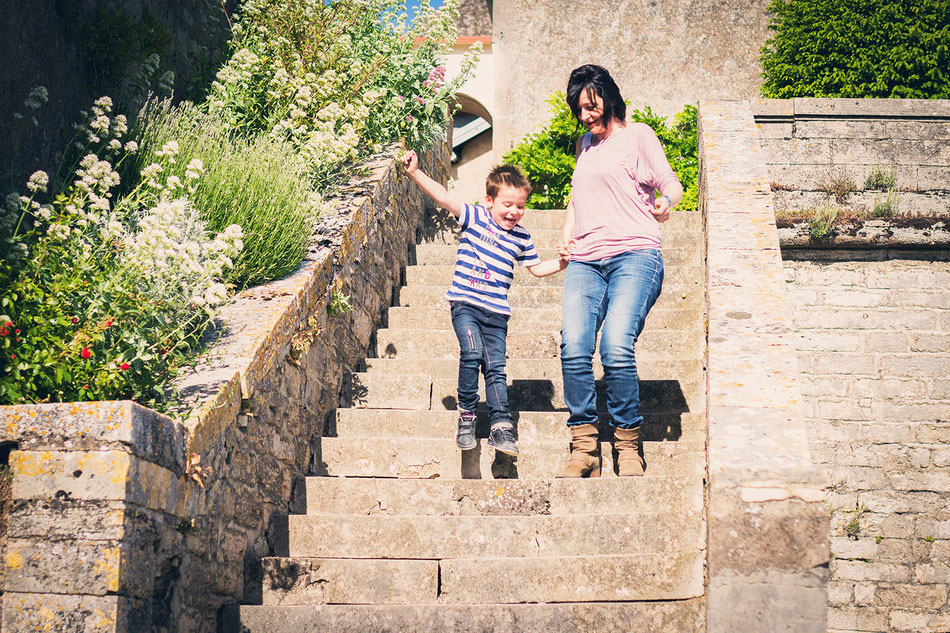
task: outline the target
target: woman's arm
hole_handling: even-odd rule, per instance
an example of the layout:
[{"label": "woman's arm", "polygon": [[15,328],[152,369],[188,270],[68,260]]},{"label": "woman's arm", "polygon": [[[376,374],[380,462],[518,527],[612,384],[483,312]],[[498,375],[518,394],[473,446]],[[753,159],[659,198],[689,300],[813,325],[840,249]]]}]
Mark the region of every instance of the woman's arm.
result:
[{"label": "woman's arm", "polygon": [[681,183],[675,178],[665,184],[660,196],[655,198],[655,205],[652,212],[657,221],[662,223],[669,219],[672,208],[681,201],[684,193]]}]

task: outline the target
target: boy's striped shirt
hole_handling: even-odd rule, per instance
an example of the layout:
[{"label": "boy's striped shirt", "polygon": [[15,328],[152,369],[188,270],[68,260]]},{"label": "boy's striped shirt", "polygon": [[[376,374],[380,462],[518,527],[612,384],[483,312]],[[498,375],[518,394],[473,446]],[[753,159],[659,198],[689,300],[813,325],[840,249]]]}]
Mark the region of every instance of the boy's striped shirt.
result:
[{"label": "boy's striped shirt", "polygon": [[538,264],[540,260],[530,234],[518,224],[510,231],[501,228],[492,219],[489,211],[481,205],[463,205],[458,221],[463,230],[460,238],[452,284],[446,295],[449,301],[459,301],[479,306],[496,313],[511,315],[508,300],[508,291],[513,279],[514,262],[522,266]]}]

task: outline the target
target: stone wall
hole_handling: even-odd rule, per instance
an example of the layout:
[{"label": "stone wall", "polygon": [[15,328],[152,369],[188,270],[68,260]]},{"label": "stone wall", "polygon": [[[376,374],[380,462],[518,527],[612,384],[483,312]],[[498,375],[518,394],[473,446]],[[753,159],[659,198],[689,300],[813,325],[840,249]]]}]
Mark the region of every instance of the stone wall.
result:
[{"label": "stone wall", "polygon": [[495,146],[496,160],[527,133],[534,132],[549,116],[546,100],[550,93],[565,90],[570,70],[586,62],[604,65],[616,79],[624,97],[631,101],[631,108],[649,106],[667,117],[681,110],[684,105],[706,99],[749,99],[757,96],[761,81],[758,54],[768,35],[768,0],[724,0],[716,3],[703,0],[633,0],[620,3],[597,0],[505,0],[494,5],[493,42],[496,60],[495,117]]},{"label": "stone wall", "polygon": [[[886,200],[886,193],[878,188],[865,188],[867,176],[874,170],[889,172],[896,178],[899,211],[926,216],[950,216],[950,100],[842,99],[792,99],[788,100],[760,100],[753,102],[753,110],[768,157],[769,172],[775,193],[776,212],[782,213],[821,205],[829,201],[857,211],[872,211],[876,202]],[[840,186],[845,195],[832,194]],[[849,181],[855,190],[847,193]]]},{"label": "stone wall", "polygon": [[24,112],[23,99],[34,86],[41,85],[48,89],[50,100],[38,113],[39,129],[28,124],[19,136],[18,146],[23,168],[28,174],[37,169],[48,169],[50,161],[58,156],[72,132],[70,124],[79,120],[80,111],[88,110],[93,100],[101,96],[92,88],[93,78],[81,58],[82,34],[77,29],[76,15],[91,21],[99,7],[118,7],[136,21],[147,8],[167,31],[171,42],[162,54],[164,69],[172,69],[176,75],[176,94],[182,96],[191,78],[202,71],[202,63],[216,61],[231,33],[223,7],[233,8],[236,0],[129,0],[36,0],[29,2],[5,2],[0,15],[0,57],[3,61],[3,71],[0,75],[0,155],[7,159],[13,150],[15,123],[12,112]]},{"label": "stone wall", "polygon": [[[0,407],[0,445],[15,441],[19,447],[10,454],[13,478],[2,630],[7,631],[216,633],[218,609],[226,605],[261,600],[260,558],[283,552],[286,514],[304,509],[304,476],[322,470],[321,437],[338,402],[344,372],[355,368],[372,348],[373,331],[381,325],[426,214],[433,209],[418,188],[401,175],[391,151],[367,165],[369,177],[353,182],[340,202],[340,216],[328,218],[306,262],[288,278],[242,292],[222,311],[218,343],[180,384],[193,409],[180,422],[130,403],[77,403]],[[448,145],[423,158],[425,170],[441,182],[446,180]],[[345,295],[353,309],[330,314],[328,303]]]},{"label": "stone wall", "polygon": [[813,455],[829,472],[828,506],[832,513],[831,536],[832,564],[828,590],[830,631],[950,631],[950,332],[950,253],[944,251],[941,261],[921,252],[915,260],[905,251],[902,259],[868,261],[858,252],[845,261],[785,261],[786,279],[797,330],[803,394]]}]

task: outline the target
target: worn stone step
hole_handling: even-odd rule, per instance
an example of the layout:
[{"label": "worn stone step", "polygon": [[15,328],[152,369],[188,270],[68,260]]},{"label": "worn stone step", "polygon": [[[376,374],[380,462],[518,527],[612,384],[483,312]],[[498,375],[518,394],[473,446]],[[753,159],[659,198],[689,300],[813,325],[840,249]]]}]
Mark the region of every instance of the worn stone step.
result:
[{"label": "worn stone step", "polygon": [[[453,378],[433,378],[424,374],[387,374],[377,371],[347,374],[341,397],[341,407],[381,409],[443,409],[455,411],[458,407],[457,394],[457,380]],[[681,412],[690,411],[697,412],[705,410],[706,392],[705,377],[700,373],[691,377],[678,380],[640,380],[641,410],[646,411]],[[513,411],[566,411],[562,378],[558,377],[545,379],[512,379],[508,381],[508,400]],[[606,382],[595,381],[599,411],[606,411]],[[485,403],[485,385],[482,379],[479,384],[479,400]]]},{"label": "worn stone step", "polygon": [[440,599],[444,604],[465,603],[499,603],[632,600],[671,600],[698,597],[704,594],[703,550],[697,549],[672,553],[567,557],[471,559],[467,558],[444,560],[440,563]]},{"label": "worn stone step", "polygon": [[[457,378],[458,362],[457,357],[447,358],[367,358],[363,361],[366,371],[390,374],[426,374],[436,378]],[[637,358],[637,371],[641,380],[675,380],[695,376],[705,371],[705,364],[702,358],[686,359],[653,358],[641,356]],[[556,358],[544,359],[526,359],[510,358],[506,364],[506,374],[510,380],[535,379],[560,379],[562,374],[560,360]],[[604,377],[599,355],[595,352],[593,360],[593,368],[595,379],[600,380]]]},{"label": "worn stone step", "polygon": [[[443,286],[448,287],[452,282],[454,271],[454,265],[408,266],[405,273],[405,286]],[[702,284],[705,274],[704,268],[699,266],[667,266],[664,271],[664,278],[663,283],[664,289],[673,289],[687,286],[691,284]],[[558,273],[543,277],[536,277],[521,266],[515,266],[512,286],[541,286],[562,287],[564,282],[563,273]]]},{"label": "worn stone step", "polygon": [[493,515],[443,516],[373,515],[289,515],[289,557],[392,559],[506,558],[567,557],[611,554],[620,555],[665,553],[701,549],[704,538],[704,525],[701,513],[667,509],[655,511],[639,508],[629,513],[501,516]]},{"label": "worn stone step", "polygon": [[[339,604],[435,604],[438,597],[438,560],[325,559],[298,557],[267,557],[262,560],[262,601],[264,605]],[[282,626],[273,630],[278,631],[288,630]]]},{"label": "worn stone step", "polygon": [[[458,245],[455,241],[450,243],[424,243],[416,245],[414,256],[410,259],[410,263],[418,266],[441,265],[454,265]],[[664,245],[662,250],[664,265],[668,267],[673,266],[698,266],[703,264],[703,257],[701,235],[697,235],[697,237],[687,242],[681,242],[683,246],[671,245]],[[553,259],[559,256],[556,248],[537,248],[539,257],[543,260]]]},{"label": "worn stone step", "polygon": [[[451,410],[383,410],[363,408],[338,408],[333,416],[332,435],[340,437],[382,437],[455,438],[458,412]],[[706,434],[706,418],[703,412],[679,412],[675,413],[643,411],[644,418],[643,431],[644,440],[650,442],[676,442],[682,440],[702,440]],[[566,423],[568,412],[514,411],[514,415],[517,435],[520,439],[534,441],[562,440],[568,442],[570,437]],[[476,430],[477,437],[488,438],[489,424],[485,412],[480,410]],[[601,413],[601,436],[605,442],[612,438],[612,428],[608,424],[608,414]]]},{"label": "worn stone step", "polygon": [[225,633],[312,633],[318,631],[331,631],[335,633],[533,633],[684,632],[705,631],[705,601],[700,597],[695,599],[634,602],[527,604],[421,605],[378,606],[370,604],[358,605],[284,606],[286,607],[237,605],[223,609],[223,628]]},{"label": "worn stone step", "polygon": [[[514,284],[509,291],[509,304],[514,312],[521,308],[547,308],[561,306],[562,288],[550,286],[527,286]],[[692,282],[680,287],[665,286],[654,307],[673,309],[700,309],[704,308],[705,294],[704,285],[700,282]],[[408,307],[443,308],[447,306],[445,295],[448,285],[436,286],[403,286],[398,291],[398,305]]]},{"label": "worn stone step", "polygon": [[[452,331],[451,317],[448,303],[438,307],[390,307],[388,311],[388,327],[394,329],[436,329]],[[554,307],[520,308],[514,311],[509,321],[509,332],[524,331],[545,331],[560,332],[562,313],[560,305]],[[698,309],[673,309],[656,307],[648,314],[643,331],[662,329],[682,330],[703,327],[703,311]]]},{"label": "worn stone step", "polygon": [[[494,451],[484,439],[479,440],[475,449],[464,451],[458,449],[453,438],[380,438],[322,437],[319,446],[319,461],[314,474],[325,476],[476,479],[552,479],[566,464],[570,450],[568,441],[543,441],[519,440],[520,456],[514,457]],[[681,440],[674,442],[646,442],[642,445],[649,474],[691,476],[705,470],[704,441]],[[615,462],[610,443],[601,443],[602,476],[613,476]]]},{"label": "worn stone step", "polygon": [[[376,355],[380,358],[458,358],[459,344],[454,332],[443,330],[422,330],[385,328],[377,331]],[[640,357],[648,356],[683,359],[699,359],[705,354],[705,332],[698,328],[687,330],[644,330],[636,342],[636,354]],[[521,331],[508,332],[506,349],[508,358],[535,359],[555,359],[560,357],[560,333],[553,331]]]},{"label": "worn stone step", "polygon": [[495,481],[434,479],[430,480],[323,477],[308,477],[306,481],[307,515],[343,514],[366,515],[432,515],[439,516],[490,515],[551,515],[619,513],[640,510],[676,509],[686,514],[703,512],[704,496],[701,479],[690,480],[679,477],[646,474],[642,477]]},{"label": "worn stone step", "polygon": [[[690,245],[695,245],[699,248],[703,240],[701,231],[681,226],[672,226],[661,230],[661,248],[673,247],[678,248]],[[461,231],[455,226],[425,231],[421,239],[421,243],[451,244],[456,245],[459,240]],[[562,229],[542,229],[529,230],[536,248],[555,249],[562,243]]]}]

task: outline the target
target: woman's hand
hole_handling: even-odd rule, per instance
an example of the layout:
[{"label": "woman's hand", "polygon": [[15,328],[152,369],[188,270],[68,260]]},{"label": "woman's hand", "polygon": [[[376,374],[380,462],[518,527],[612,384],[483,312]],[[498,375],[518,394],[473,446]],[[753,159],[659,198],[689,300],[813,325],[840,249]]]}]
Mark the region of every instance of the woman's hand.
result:
[{"label": "woman's hand", "polygon": [[414,150],[409,150],[400,158],[405,171],[408,175],[412,175],[418,168],[418,156]]},{"label": "woman's hand", "polygon": [[573,251],[575,244],[574,239],[569,241],[560,243],[557,248],[557,251],[560,259],[566,262],[570,261],[572,251]]},{"label": "woman's hand", "polygon": [[654,208],[652,212],[656,220],[661,223],[669,220],[671,207],[670,200],[665,196],[661,196],[656,199]]}]

